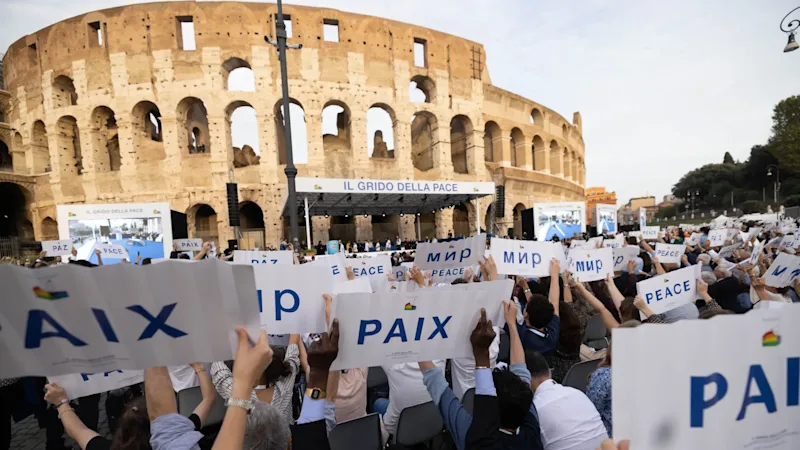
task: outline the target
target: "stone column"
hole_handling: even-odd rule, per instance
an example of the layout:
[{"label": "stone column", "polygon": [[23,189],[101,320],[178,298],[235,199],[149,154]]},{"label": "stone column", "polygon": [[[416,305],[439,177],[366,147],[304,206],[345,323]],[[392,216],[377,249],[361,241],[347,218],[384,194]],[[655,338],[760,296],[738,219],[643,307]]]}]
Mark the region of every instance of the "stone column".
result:
[{"label": "stone column", "polygon": [[437,137],[437,141],[433,146],[432,156],[434,168],[439,168],[441,180],[451,180],[454,172],[452,163],[450,137],[450,131],[449,122],[446,123],[442,121],[441,117],[437,116],[437,128],[432,134]]},{"label": "stone column", "polygon": [[495,159],[501,166],[508,167],[512,167],[511,160],[511,151],[513,150],[511,147],[511,141],[510,136],[501,136],[494,140],[494,144]]},{"label": "stone column", "polygon": [[373,239],[372,227],[372,223],[371,216],[364,217],[363,215],[355,216],[356,234],[356,241],[361,242]]},{"label": "stone column", "polygon": [[414,214],[409,214],[399,218],[399,231],[401,240],[416,240],[416,225],[415,221],[416,217]]},{"label": "stone column", "polygon": [[[183,150],[185,143],[178,141],[178,121],[174,116],[166,117],[162,116],[161,120],[162,130],[162,142],[165,153],[165,158],[161,166],[169,192],[178,192],[183,189],[181,163],[183,156]],[[140,186],[138,189],[147,190],[147,186]]]},{"label": "stone column", "polygon": [[211,178],[211,185],[214,190],[224,190],[226,183],[230,181],[229,171],[233,169],[233,153],[231,145],[229,143],[229,134],[226,129],[227,118],[223,115],[210,116],[209,114],[208,119],[210,154],[209,162],[212,179]]},{"label": "stone column", "polygon": [[321,115],[306,114],[306,127],[308,143],[308,167],[310,175],[325,176],[325,162],[323,145],[322,122]]},{"label": "stone column", "polygon": [[523,141],[517,143],[518,150],[517,155],[518,159],[517,160],[520,167],[526,170],[533,170],[533,161],[532,140],[527,137],[523,135]]},{"label": "stone column", "polygon": [[446,238],[448,234],[453,232],[453,209],[447,208],[442,211],[437,211],[435,214],[435,218],[436,238],[441,239]]},{"label": "stone column", "polygon": [[370,156],[368,152],[367,137],[367,126],[366,111],[351,111],[351,145],[353,162],[351,166],[354,178],[368,178],[370,167]]},{"label": "stone column", "polygon": [[542,172],[546,173],[550,173],[549,149],[543,145],[542,147],[534,150],[535,166],[536,170]]},{"label": "stone column", "polygon": [[326,242],[330,240],[330,219],[323,216],[311,216],[312,230],[312,242],[315,246],[317,242],[322,241],[324,245]]}]

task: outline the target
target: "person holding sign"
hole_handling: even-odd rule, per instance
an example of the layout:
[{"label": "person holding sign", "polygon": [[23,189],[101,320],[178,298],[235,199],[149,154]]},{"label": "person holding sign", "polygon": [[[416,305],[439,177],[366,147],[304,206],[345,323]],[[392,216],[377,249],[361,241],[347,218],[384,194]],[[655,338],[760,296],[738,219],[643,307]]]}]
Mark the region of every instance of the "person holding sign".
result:
[{"label": "person holding sign", "polygon": [[554,353],[560,330],[559,306],[560,292],[558,280],[560,269],[560,262],[554,258],[550,261],[550,275],[551,279],[548,297],[538,294],[532,295],[526,306],[524,316],[524,323],[521,325],[514,321],[506,327],[517,326],[523,347],[527,350],[531,349],[547,355]]}]

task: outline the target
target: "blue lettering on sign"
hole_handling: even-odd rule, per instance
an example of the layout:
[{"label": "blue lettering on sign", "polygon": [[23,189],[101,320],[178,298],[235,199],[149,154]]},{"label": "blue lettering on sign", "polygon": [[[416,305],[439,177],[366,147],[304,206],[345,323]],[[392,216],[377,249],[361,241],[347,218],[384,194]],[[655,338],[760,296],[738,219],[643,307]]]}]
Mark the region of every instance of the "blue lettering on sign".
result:
[{"label": "blue lettering on sign", "polygon": [[684,280],[683,282],[675,283],[670,289],[670,286],[666,286],[645,294],[645,299],[648,304],[650,304],[651,300],[660,301],[665,300],[671,297],[685,292],[689,292],[691,289],[690,281]]},{"label": "blue lettering on sign", "polygon": [[[704,412],[718,403],[728,393],[728,381],[721,373],[714,373],[708,376],[691,376],[690,381],[690,427],[695,428],[700,428],[704,426]],[[747,379],[745,384],[743,397],[740,409],[736,417],[736,421],[744,420],[749,406],[755,404],[762,403],[769,414],[777,412],[777,402],[772,388],[762,366],[757,363],[749,367]],[[787,358],[787,370],[786,407],[800,406],[800,357]],[[716,388],[714,395],[707,400],[705,394],[706,386],[712,385]],[[751,394],[753,383],[757,386],[758,394]]]},{"label": "blue lettering on sign", "polygon": [[277,264],[278,259],[268,259],[270,260],[265,259],[259,260],[255,259],[251,259],[251,264]]},{"label": "blue lettering on sign", "polygon": [[614,262],[615,266],[621,264],[624,259],[624,255],[621,255],[614,258]]},{"label": "blue lettering on sign", "polygon": [[575,267],[578,272],[590,272],[595,271],[599,274],[602,269],[603,265],[600,259],[592,261],[579,261],[575,262]]},{"label": "blue lettering on sign", "polygon": [[[291,313],[295,312],[299,307],[300,299],[298,294],[294,291],[290,289],[284,290],[275,290],[275,306],[276,320],[280,322],[282,312]],[[288,308],[284,308],[281,302],[281,298],[286,294],[291,296],[293,300],[292,305]]]},{"label": "blue lettering on sign", "polygon": [[[469,248],[466,248],[462,249],[460,257],[460,262],[462,262],[466,259],[470,257],[471,253],[471,249]],[[464,254],[466,251],[466,255]]]},{"label": "blue lettering on sign", "polygon": [[55,251],[68,251],[69,249],[67,245],[56,245],[54,248]]},{"label": "blue lettering on sign", "polygon": [[332,272],[333,275],[335,276],[340,274],[340,270],[337,263],[337,265],[335,265],[331,266]]},{"label": "blue lettering on sign", "polygon": [[775,267],[775,268],[771,274],[771,275],[775,276],[779,276],[783,273],[789,268],[787,267],[782,267],[779,265]]},{"label": "blue lettering on sign", "polygon": [[368,275],[380,275],[384,274],[384,270],[383,266],[374,266],[372,267],[363,267],[359,268],[357,267],[353,269],[356,277]]},{"label": "blue lettering on sign", "polygon": [[525,252],[504,251],[503,256],[503,262],[506,263],[515,264],[515,260],[519,260],[519,264],[528,264],[530,259],[531,266],[535,268],[540,263],[542,258],[540,254],[533,252],[529,253]]},{"label": "blue lettering on sign", "polygon": [[[82,376],[83,381],[88,381],[89,376],[94,375],[94,373],[81,373],[81,378]],[[121,370],[113,370],[115,371],[105,372],[104,373],[104,377],[109,377],[107,376],[111,373],[119,372],[117,373],[123,373],[123,371]]]},{"label": "blue lettering on sign", "polygon": [[[367,337],[373,336],[379,334],[383,328],[382,324],[380,320],[360,320],[357,344],[363,345]],[[408,342],[408,337],[406,330],[406,326],[403,318],[396,318],[382,342],[386,344],[393,338],[398,338],[403,342]],[[453,316],[446,316],[443,321],[437,315],[431,318],[434,328],[426,340],[433,340],[438,334],[443,339],[447,339],[448,335],[445,327]],[[425,317],[419,317],[416,322],[414,336],[414,341],[418,341],[422,340],[422,335],[425,323]]]},{"label": "blue lettering on sign", "polygon": [[452,252],[447,252],[445,255],[445,262],[451,260],[455,261],[456,256],[456,252],[454,251]]},{"label": "blue lettering on sign", "polygon": [[438,262],[440,259],[441,254],[439,253],[435,253],[437,254],[430,253],[432,254],[428,254],[427,261],[428,262]]},{"label": "blue lettering on sign", "polygon": [[433,269],[431,272],[432,276],[445,277],[449,277],[453,276],[462,275],[465,273],[465,268],[461,268],[439,269]]},{"label": "blue lettering on sign", "polygon": [[[66,339],[72,346],[81,347],[89,345],[70,332],[45,311],[35,309],[29,311],[26,327],[25,340],[25,349],[40,348],[42,340],[47,338],[58,337]],[[178,303],[163,306],[161,310],[155,317],[140,305],[133,305],[125,308],[138,314],[147,320],[148,324],[137,340],[151,339],[159,330],[173,338],[179,338],[188,334],[166,323]],[[92,307],[92,312],[96,321],[104,336],[108,342],[120,342],[104,310]],[[43,326],[45,322],[56,331],[44,331]]]}]

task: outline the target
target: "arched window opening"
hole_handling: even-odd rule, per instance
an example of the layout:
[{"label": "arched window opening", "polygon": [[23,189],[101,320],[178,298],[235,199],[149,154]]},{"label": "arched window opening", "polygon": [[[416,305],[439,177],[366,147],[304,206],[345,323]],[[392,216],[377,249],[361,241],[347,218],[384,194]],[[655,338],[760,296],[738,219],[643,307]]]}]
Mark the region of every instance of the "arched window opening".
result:
[{"label": "arched window opening", "polygon": [[436,96],[436,89],[435,84],[429,77],[422,75],[417,75],[412,77],[409,86],[409,101],[413,103],[432,103]]},{"label": "arched window opening", "polygon": [[561,151],[559,148],[558,143],[553,139],[550,144],[550,170],[552,175],[557,175],[562,173],[561,160]]},{"label": "arched window opening", "polygon": [[498,160],[501,155],[502,148],[499,141],[495,144],[496,141],[500,138],[501,132],[499,126],[494,121],[490,121],[485,124],[484,141],[484,160],[487,162],[494,162]]},{"label": "arched window opening", "polygon": [[188,216],[193,216],[193,220],[190,222],[194,227],[193,234],[189,237],[199,238],[205,241],[213,242],[217,243],[218,237],[218,232],[217,213],[212,207],[207,204],[198,204],[190,208]]},{"label": "arched window opening", "polygon": [[95,165],[95,171],[100,172],[118,171],[121,166],[121,159],[119,146],[118,131],[115,116],[113,111],[107,107],[103,106],[95,109],[91,118],[91,127],[92,142]]},{"label": "arched window opening", "polygon": [[542,126],[543,124],[543,116],[541,112],[538,108],[534,108],[531,113],[530,116],[530,123],[535,125]]},{"label": "arched window opening", "polygon": [[80,135],[76,119],[70,116],[65,116],[57,121],[59,158],[61,166],[61,173],[65,175],[80,175],[83,171],[83,165],[80,141]]},{"label": "arched window opening", "polygon": [[183,99],[179,104],[177,112],[179,137],[178,142],[183,142],[188,154],[208,154],[211,152],[209,136],[209,126],[206,107],[202,101],[193,97]]},{"label": "arched window opening", "polygon": [[472,146],[472,133],[473,133],[471,121],[468,117],[461,115],[457,115],[450,121],[450,150],[453,169],[455,173],[465,174],[468,173],[468,151]]},{"label": "arched window opening", "polygon": [[163,160],[166,156],[162,140],[163,134],[161,119],[161,113],[156,105],[148,101],[141,101],[133,108],[131,121],[133,129],[133,133],[134,153],[137,163]]},{"label": "arched window opening", "polygon": [[222,64],[223,77],[227,91],[238,92],[256,92],[254,73],[247,61],[239,58],[231,58]]},{"label": "arched window opening", "polygon": [[356,242],[356,230],[355,217],[351,214],[344,216],[332,216],[330,222],[329,236],[331,240],[338,240],[344,243],[352,242],[352,243]]},{"label": "arched window opening", "polygon": [[28,190],[14,183],[4,182],[0,182],[0,217],[0,237],[18,236],[22,239],[32,239],[32,228],[27,218],[29,208],[32,195]]},{"label": "arched window opening", "polygon": [[463,204],[458,204],[454,207],[453,216],[453,229],[454,237],[468,237],[471,235],[472,227],[470,226],[469,213],[467,207]]},{"label": "arched window opening", "polygon": [[529,236],[523,236],[522,227],[522,213],[526,208],[524,204],[518,203],[513,210],[513,236],[519,238],[532,238]]},{"label": "arched window opening", "polygon": [[351,122],[349,110],[344,103],[336,101],[331,101],[326,104],[322,111],[322,122],[323,144],[324,150],[351,149]]},{"label": "arched window opening", "polygon": [[240,204],[239,212],[240,214],[240,230],[242,237],[240,240],[240,248],[244,249],[265,248],[265,226],[262,209],[255,203],[251,201],[247,201]]},{"label": "arched window opening", "polygon": [[0,140],[0,171],[5,171],[9,172],[13,171],[13,162],[11,153],[9,148],[4,141]]},{"label": "arched window opening", "polygon": [[50,158],[49,145],[47,135],[47,131],[43,122],[41,121],[35,121],[32,131],[31,149],[33,156],[33,168],[35,174],[50,172],[52,169]]},{"label": "arched window opening", "polygon": [[236,168],[260,164],[260,150],[258,128],[258,123],[255,109],[246,102],[235,102],[229,106],[226,110],[228,121],[230,138],[233,149],[233,163]]},{"label": "arched window opening", "polygon": [[435,116],[428,112],[423,111],[418,113],[413,116],[411,121],[412,163],[416,169],[424,172],[434,168],[434,161],[433,154],[435,145],[438,141],[437,134],[437,121]]},{"label": "arched window opening", "polygon": [[77,103],[78,96],[72,79],[64,75],[56,77],[53,83],[53,107],[54,109],[76,105]]},{"label": "arched window opening", "polygon": [[[294,99],[290,99],[289,111],[293,157],[294,164],[306,164],[308,161],[308,146],[306,122],[304,110],[301,104]],[[280,99],[276,104],[274,109],[276,129],[276,134],[278,154],[278,164],[287,164],[285,134],[285,122],[283,116],[282,102]]]},{"label": "arched window opening", "polygon": [[58,222],[50,217],[46,217],[42,220],[41,227],[41,240],[58,240],[59,233],[58,230]]},{"label": "arched window opening", "polygon": [[545,144],[543,140],[539,135],[534,135],[532,143],[532,152],[533,170],[541,170],[545,168]]},{"label": "arched window opening", "polygon": [[521,130],[515,127],[511,132],[511,144],[510,146],[512,167],[524,167],[524,151],[525,137]]},{"label": "arched window opening", "polygon": [[377,158],[394,158],[394,124],[393,113],[386,105],[374,105],[367,111],[367,117],[368,153],[370,157]]}]

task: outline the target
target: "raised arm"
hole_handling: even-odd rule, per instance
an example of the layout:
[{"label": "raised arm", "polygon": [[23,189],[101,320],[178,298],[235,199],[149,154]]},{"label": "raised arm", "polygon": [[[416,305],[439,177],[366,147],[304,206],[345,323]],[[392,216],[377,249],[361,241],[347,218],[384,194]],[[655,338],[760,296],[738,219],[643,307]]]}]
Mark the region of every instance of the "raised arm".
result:
[{"label": "raised arm", "polygon": [[206,370],[203,364],[197,362],[190,364],[197,375],[202,395],[202,400],[194,410],[193,413],[197,415],[200,420],[201,426],[205,424],[210,413],[215,403],[217,395],[215,388],[210,376]]},{"label": "raised arm", "polygon": [[177,406],[176,399],[170,377],[166,367],[162,366],[145,369],[144,374],[145,392],[148,414],[151,422],[161,416],[173,413],[177,413]]},{"label": "raised arm", "polygon": [[601,318],[606,328],[610,330],[619,326],[619,324],[607,308],[595,297],[593,293],[586,289],[582,283],[577,283],[576,286],[583,297],[601,316]]},{"label": "raised arm", "polygon": [[508,328],[509,332],[510,350],[510,364],[514,364],[525,363],[525,357],[524,352],[519,335],[518,327],[514,326],[516,322],[517,309],[516,305],[513,301],[507,300],[503,304],[505,320],[509,324]]},{"label": "raised arm", "polygon": [[625,298],[618,289],[616,285],[612,274],[608,274],[605,280],[606,286],[617,311],[619,311],[621,304]]},{"label": "raised arm", "polygon": [[553,258],[550,263],[550,276],[549,301],[553,306],[555,315],[559,317],[559,307],[560,293],[559,284],[560,264],[557,259]]},{"label": "raised arm", "polygon": [[656,269],[656,273],[659,275],[663,275],[667,273],[663,266],[659,261],[658,257],[654,257],[653,256],[652,261]]},{"label": "raised arm", "polygon": [[516,276],[515,279],[516,284],[518,285],[523,292],[523,294],[526,298],[526,302],[531,300],[532,294],[528,284],[525,278],[521,276]]},{"label": "raised arm", "polygon": [[50,383],[45,386],[46,391],[44,399],[55,407],[58,412],[58,416],[61,420],[67,434],[76,441],[82,450],[85,450],[88,443],[95,437],[99,436],[98,433],[88,428],[81,420],[70,405],[66,394],[64,388],[54,383]]},{"label": "raised arm", "polygon": [[103,263],[100,250],[96,249],[95,252],[98,262],[98,266],[102,266],[103,264]]},{"label": "raised arm", "polygon": [[194,260],[200,260],[204,258],[210,251],[211,247],[211,243],[209,242],[204,242],[202,245],[202,249],[194,256]]}]

